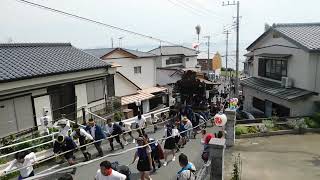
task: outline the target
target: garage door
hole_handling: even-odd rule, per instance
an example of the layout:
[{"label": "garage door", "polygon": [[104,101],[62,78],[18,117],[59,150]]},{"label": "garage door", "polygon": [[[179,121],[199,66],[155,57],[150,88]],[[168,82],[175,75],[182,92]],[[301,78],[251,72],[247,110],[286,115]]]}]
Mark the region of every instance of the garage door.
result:
[{"label": "garage door", "polygon": [[22,96],[24,97],[19,97],[3,101],[0,101],[0,137],[6,136],[6,135],[34,127],[33,109],[32,108],[31,96]]}]

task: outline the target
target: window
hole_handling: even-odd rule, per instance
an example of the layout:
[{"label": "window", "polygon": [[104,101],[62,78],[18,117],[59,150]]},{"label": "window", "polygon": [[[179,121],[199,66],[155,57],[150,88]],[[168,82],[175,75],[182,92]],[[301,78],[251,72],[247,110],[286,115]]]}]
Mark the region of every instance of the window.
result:
[{"label": "window", "polygon": [[282,77],[286,77],[287,75],[287,62],[286,60],[278,59],[260,58],[259,60],[258,71],[258,75],[260,76],[269,78],[277,80],[281,80]]},{"label": "window", "polygon": [[137,66],[135,67],[134,68],[134,74],[141,74],[141,66]]},{"label": "window", "polygon": [[182,58],[180,57],[170,57],[170,58],[166,60],[166,65],[177,64],[181,64],[182,62]]},{"label": "window", "polygon": [[104,86],[105,84],[103,80],[96,80],[98,81],[93,81],[86,83],[87,95],[88,104],[89,103],[94,102],[100,100],[104,98]]},{"label": "window", "polygon": [[262,100],[255,97],[253,97],[252,103],[253,107],[257,109],[262,111],[263,113],[265,110],[265,101]]}]

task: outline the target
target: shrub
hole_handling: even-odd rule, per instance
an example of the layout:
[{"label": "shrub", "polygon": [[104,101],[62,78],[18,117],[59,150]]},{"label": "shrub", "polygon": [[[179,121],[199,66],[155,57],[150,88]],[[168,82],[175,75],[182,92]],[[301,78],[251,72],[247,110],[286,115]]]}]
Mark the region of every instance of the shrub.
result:
[{"label": "shrub", "polygon": [[300,118],[302,119],[289,119],[287,123],[288,127],[294,129],[306,129],[307,127],[307,126],[306,122],[304,118]]},{"label": "shrub", "polygon": [[259,130],[256,126],[252,126],[248,128],[248,133],[255,133],[259,132]]},{"label": "shrub", "polygon": [[312,118],[316,123],[320,125],[320,112],[316,113],[312,116]]},{"label": "shrub", "polygon": [[263,120],[262,122],[268,130],[270,130],[274,128],[275,126],[274,121],[270,120]]},{"label": "shrub", "polygon": [[123,112],[117,111],[119,112],[115,112],[114,115],[114,121],[118,122],[121,121],[124,116]]},{"label": "shrub", "polygon": [[238,135],[244,134],[248,134],[248,127],[242,126],[237,126],[235,130],[235,134]]},{"label": "shrub", "polygon": [[305,117],[305,122],[308,127],[311,128],[319,128],[320,126],[318,122],[317,122],[313,119],[307,117],[306,119]]}]

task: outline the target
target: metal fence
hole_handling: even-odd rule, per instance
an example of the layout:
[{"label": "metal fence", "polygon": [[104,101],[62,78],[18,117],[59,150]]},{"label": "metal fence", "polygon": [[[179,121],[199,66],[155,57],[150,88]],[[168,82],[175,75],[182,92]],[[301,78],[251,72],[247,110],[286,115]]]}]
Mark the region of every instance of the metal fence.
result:
[{"label": "metal fence", "polygon": [[210,179],[209,174],[210,174],[211,166],[211,160],[208,160],[207,163],[204,164],[198,171],[196,175],[196,180],[203,180]]}]

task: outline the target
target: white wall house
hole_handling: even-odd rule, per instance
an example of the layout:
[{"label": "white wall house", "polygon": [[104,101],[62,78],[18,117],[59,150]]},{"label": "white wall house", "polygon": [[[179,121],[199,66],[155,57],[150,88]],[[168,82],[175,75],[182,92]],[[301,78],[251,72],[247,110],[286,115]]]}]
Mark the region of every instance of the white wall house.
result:
[{"label": "white wall house", "polygon": [[136,115],[137,110],[135,106],[135,101],[142,101],[141,107],[144,113],[148,112],[159,105],[165,103],[162,100],[162,96],[166,96],[166,89],[155,86],[157,85],[156,78],[156,65],[158,57],[157,55],[150,53],[127,49],[121,48],[102,48],[100,49],[88,49],[84,51],[95,56],[110,64],[117,65],[117,71],[115,75],[115,88],[116,90],[115,95],[121,97],[122,97],[122,105],[126,108],[134,109]]},{"label": "white wall house", "polygon": [[200,71],[201,66],[198,66],[197,55],[196,50],[192,49],[182,46],[162,46],[149,51],[151,53],[158,55],[159,57],[156,64],[156,72],[157,84],[167,87],[169,92],[169,104],[170,106],[174,104],[176,100],[172,96],[173,84],[177,82],[177,81],[181,79],[183,73],[188,70],[196,71]]},{"label": "white wall house", "polygon": [[41,125],[40,118],[44,115],[44,111],[48,111],[48,114],[55,120],[61,118],[61,114],[65,114],[67,118],[74,120],[82,116],[81,109],[84,106],[93,110],[100,110],[105,103],[105,96],[114,96],[113,74],[116,72],[110,65],[68,44],[58,43],[43,43],[29,44],[0,44],[0,137],[4,136]]},{"label": "white wall house", "polygon": [[241,81],[245,98],[244,105],[244,109],[248,111],[256,111],[261,112],[268,116],[275,114],[279,116],[297,116],[310,115],[320,110],[319,104],[320,100],[319,94],[320,90],[320,24],[307,23],[301,24],[277,24],[273,26],[265,32],[247,48],[248,52],[245,64],[245,71],[248,78]]}]

